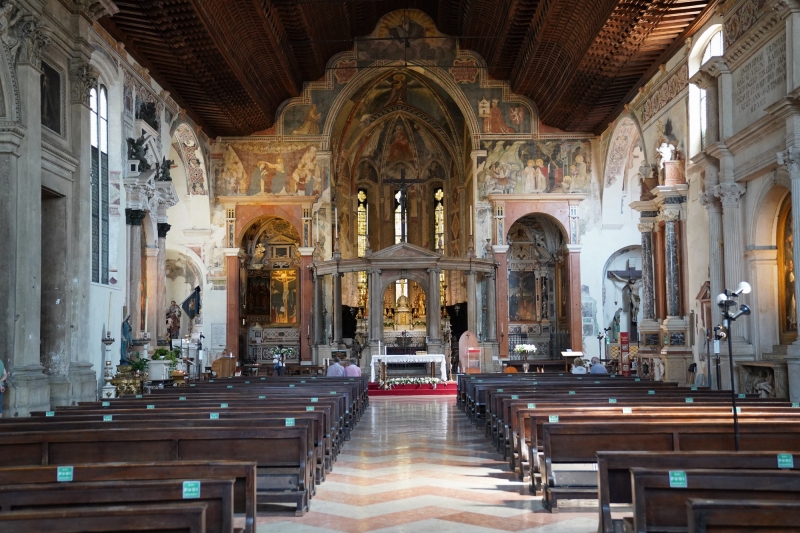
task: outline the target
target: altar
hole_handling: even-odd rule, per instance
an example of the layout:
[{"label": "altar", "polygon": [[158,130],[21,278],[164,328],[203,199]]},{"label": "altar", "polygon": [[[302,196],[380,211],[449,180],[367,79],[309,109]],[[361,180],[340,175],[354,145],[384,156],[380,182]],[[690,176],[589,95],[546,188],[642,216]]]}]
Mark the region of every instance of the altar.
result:
[{"label": "altar", "polygon": [[370,381],[375,383],[376,379],[376,366],[383,362],[388,364],[423,363],[440,363],[441,380],[447,381],[447,359],[444,354],[406,354],[404,355],[377,355],[372,358],[371,366]]}]

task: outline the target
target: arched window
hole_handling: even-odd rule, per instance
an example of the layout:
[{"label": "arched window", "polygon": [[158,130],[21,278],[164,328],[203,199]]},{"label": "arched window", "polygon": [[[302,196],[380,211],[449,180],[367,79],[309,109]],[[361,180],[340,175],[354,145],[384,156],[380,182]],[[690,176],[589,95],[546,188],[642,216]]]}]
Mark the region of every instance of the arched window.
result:
[{"label": "arched window", "polygon": [[407,228],[406,224],[404,204],[406,200],[405,191],[399,189],[394,196],[394,216],[395,238],[395,245],[406,240],[407,240]]},{"label": "arched window", "polygon": [[433,197],[434,203],[434,238],[435,249],[444,251],[444,230],[445,226],[444,193],[442,187],[437,187],[434,191]]},{"label": "arched window", "polygon": [[[723,34],[721,30],[713,34],[710,39],[704,50],[701,61],[701,65],[705,63],[712,57],[717,56],[721,56],[723,52]],[[706,145],[707,116],[706,101],[706,91],[700,88],[699,97],[699,109],[700,129],[701,149],[705,149]]]},{"label": "arched window", "polygon": [[91,128],[91,189],[92,257],[92,281],[98,283],[109,284],[109,190],[108,149],[108,96],[106,87],[102,85],[90,90]]}]

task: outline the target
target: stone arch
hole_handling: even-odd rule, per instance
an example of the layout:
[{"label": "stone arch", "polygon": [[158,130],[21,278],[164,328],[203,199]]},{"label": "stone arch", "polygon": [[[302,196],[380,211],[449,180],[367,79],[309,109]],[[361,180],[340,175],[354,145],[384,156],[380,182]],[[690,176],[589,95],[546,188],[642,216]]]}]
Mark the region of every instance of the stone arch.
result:
[{"label": "stone arch", "polygon": [[[636,269],[641,270],[642,266],[642,252],[641,245],[630,245],[621,248],[611,253],[605,263],[602,273],[602,281],[603,291],[601,311],[602,315],[601,328],[610,326],[617,310],[621,308],[621,321],[622,331],[631,331],[632,322],[641,323],[642,311],[641,304],[642,292],[640,287],[639,293],[640,301],[637,317],[630,316],[630,298],[621,282],[609,279],[607,272],[612,271],[628,270],[628,259],[636,259]],[[632,332],[631,337],[632,344],[636,340]]]},{"label": "stone arch", "polygon": [[[694,84],[690,83],[688,95],[689,158],[700,152],[701,148],[701,128],[700,117],[701,89]],[[688,57],[688,75],[690,77],[697,73],[701,65],[702,57],[707,45],[713,36],[718,32],[724,30],[721,21],[709,26],[702,34],[695,36],[693,45]],[[715,18],[720,16],[715,15]]]},{"label": "stone arch", "polygon": [[171,133],[172,138],[177,145],[176,152],[178,153],[186,171],[187,195],[195,195],[208,196],[209,192],[208,167],[202,148],[197,135],[192,127],[184,121],[180,121]]},{"label": "stone arch", "polygon": [[[204,287],[207,272],[201,259],[195,252],[188,248],[178,245],[171,245],[166,248],[166,258],[165,303],[168,308],[173,299],[179,306],[197,285]],[[187,329],[189,322],[187,316],[181,316],[181,336],[190,333]],[[159,320],[163,317],[167,309],[158,309]]]},{"label": "stone arch", "polygon": [[429,279],[426,271],[420,270],[415,270],[401,271],[387,271],[381,273],[381,284],[379,293],[382,297],[391,285],[401,279],[405,279],[414,281],[421,286],[425,292],[427,297],[430,292],[430,288],[428,284]]},{"label": "stone arch", "polygon": [[[515,223],[529,216],[537,215],[545,217],[547,220],[552,221],[559,230],[565,239],[565,243],[569,241],[569,233],[567,229],[569,226],[569,221],[568,208],[564,210],[564,206],[559,203],[551,202],[536,202],[536,209],[532,210],[520,210],[514,209],[515,205],[507,205],[505,223],[509,231]],[[509,236],[507,232],[506,238]]]},{"label": "stone arch", "polygon": [[[610,187],[619,179],[624,179],[626,170],[626,165],[630,154],[635,144],[643,139],[641,128],[635,116],[627,114],[622,116],[615,126],[606,154],[603,184],[604,189]],[[647,162],[646,150],[645,152],[645,162]]]}]

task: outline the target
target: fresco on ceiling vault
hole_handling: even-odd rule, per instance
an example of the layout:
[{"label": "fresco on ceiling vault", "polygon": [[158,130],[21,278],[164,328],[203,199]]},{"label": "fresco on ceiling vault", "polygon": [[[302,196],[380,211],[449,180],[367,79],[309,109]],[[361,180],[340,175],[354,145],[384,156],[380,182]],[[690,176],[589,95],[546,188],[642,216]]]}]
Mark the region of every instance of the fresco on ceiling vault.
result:
[{"label": "fresco on ceiling vault", "polygon": [[222,167],[217,184],[217,195],[222,196],[255,196],[278,195],[309,196],[318,194],[328,188],[328,168],[317,161],[317,145],[308,143],[260,142],[233,142],[223,148]]},{"label": "fresco on ceiling vault", "polygon": [[441,67],[449,67],[455,58],[456,40],[439,32],[431,18],[424,12],[414,9],[393,11],[381,18],[372,34],[362,39],[357,39],[355,49],[358,66],[366,66],[377,60],[400,60],[418,63],[422,61]]},{"label": "fresco on ceiling vault", "polygon": [[479,193],[482,200],[489,194],[528,194],[588,192],[590,187],[591,165],[591,144],[585,140],[551,140],[549,141],[496,141],[482,143],[489,154],[477,158],[477,170]]}]

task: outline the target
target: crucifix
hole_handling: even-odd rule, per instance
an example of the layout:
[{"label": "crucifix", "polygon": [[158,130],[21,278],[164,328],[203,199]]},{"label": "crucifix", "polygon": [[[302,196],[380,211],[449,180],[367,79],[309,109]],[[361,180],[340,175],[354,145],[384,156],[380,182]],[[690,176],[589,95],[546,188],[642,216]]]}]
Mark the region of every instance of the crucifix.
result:
[{"label": "crucifix", "polygon": [[422,180],[406,180],[406,168],[400,168],[400,179],[384,179],[383,184],[393,184],[398,185],[398,190],[394,197],[401,211],[401,238],[400,242],[407,242],[407,224],[408,202],[407,194],[408,186],[417,183],[422,183]]},{"label": "crucifix", "polygon": [[636,268],[629,265],[628,269],[619,271],[607,271],[607,278],[622,282],[626,285],[623,288],[623,296],[626,288],[628,288],[630,304],[630,323],[629,330],[631,334],[631,339],[638,338],[638,332],[637,327],[641,298],[639,293],[643,271],[634,269]]}]

